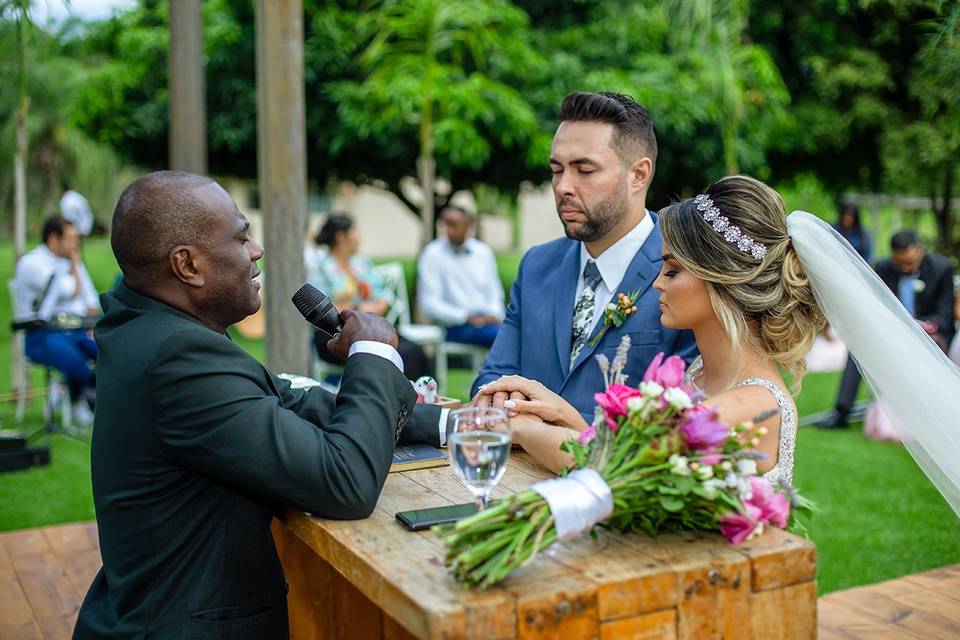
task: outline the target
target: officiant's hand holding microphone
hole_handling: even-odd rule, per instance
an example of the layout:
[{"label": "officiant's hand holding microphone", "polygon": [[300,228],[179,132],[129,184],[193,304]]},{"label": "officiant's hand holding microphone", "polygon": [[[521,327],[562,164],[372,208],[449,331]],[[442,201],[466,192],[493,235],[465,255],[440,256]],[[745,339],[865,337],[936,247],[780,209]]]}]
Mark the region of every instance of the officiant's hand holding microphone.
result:
[{"label": "officiant's hand holding microphone", "polygon": [[292,301],[306,320],[332,337],[327,343],[328,350],[342,360],[346,360],[351,346],[356,342],[369,341],[387,344],[395,350],[398,346],[399,340],[395,328],[381,316],[345,309],[340,313],[327,296],[311,285],[306,284],[294,294]]}]

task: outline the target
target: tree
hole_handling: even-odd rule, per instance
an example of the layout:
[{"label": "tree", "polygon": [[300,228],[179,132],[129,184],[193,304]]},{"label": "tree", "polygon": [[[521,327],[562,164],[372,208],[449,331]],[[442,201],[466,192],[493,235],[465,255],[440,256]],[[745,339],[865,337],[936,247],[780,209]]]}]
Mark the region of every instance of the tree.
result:
[{"label": "tree", "polygon": [[954,5],[951,11],[940,20],[931,21],[928,25],[931,31],[916,57],[916,71],[909,85],[910,94],[918,104],[919,110],[915,120],[904,119],[898,126],[889,128],[882,137],[883,161],[887,179],[891,186],[909,192],[920,186],[928,194],[937,224],[939,250],[948,255],[956,255],[957,242],[951,205],[960,171],[960,40],[960,5]]},{"label": "tree", "polygon": [[332,94],[340,100],[339,116],[347,124],[334,144],[335,148],[353,140],[360,143],[402,135],[408,128],[416,126],[418,143],[417,174],[422,192],[421,215],[424,226],[423,243],[433,238],[437,147],[441,148],[448,170],[460,166],[479,168],[491,157],[491,139],[481,131],[482,125],[494,130],[505,147],[522,147],[537,129],[533,113],[517,89],[504,82],[490,62],[492,50],[510,49],[530,60],[535,56],[522,44],[527,24],[524,14],[504,0],[388,0],[359,24],[370,40],[361,56],[361,65],[368,74],[361,82],[342,81],[333,85]]}]

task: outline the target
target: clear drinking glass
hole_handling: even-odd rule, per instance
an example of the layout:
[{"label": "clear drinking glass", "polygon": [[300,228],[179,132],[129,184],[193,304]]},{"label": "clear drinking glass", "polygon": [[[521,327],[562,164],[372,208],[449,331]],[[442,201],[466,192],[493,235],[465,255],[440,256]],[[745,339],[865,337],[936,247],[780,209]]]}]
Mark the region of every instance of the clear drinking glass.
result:
[{"label": "clear drinking glass", "polygon": [[477,501],[479,511],[487,507],[490,494],[505,472],[511,446],[511,439],[508,415],[504,409],[489,407],[487,408],[465,408],[452,411],[453,428],[447,442],[453,467],[457,475],[461,479]]}]

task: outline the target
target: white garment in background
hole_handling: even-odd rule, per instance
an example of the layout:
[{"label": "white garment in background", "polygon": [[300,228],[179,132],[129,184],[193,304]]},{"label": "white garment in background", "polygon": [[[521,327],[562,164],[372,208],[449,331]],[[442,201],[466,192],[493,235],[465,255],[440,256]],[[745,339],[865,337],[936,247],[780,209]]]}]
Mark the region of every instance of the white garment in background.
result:
[{"label": "white garment in background", "polygon": [[502,321],[505,316],[503,287],[497,269],[494,255],[489,245],[469,237],[460,248],[455,247],[444,237],[431,242],[423,249],[418,262],[418,279],[417,298],[420,311],[434,321],[447,326],[464,325],[470,315],[490,315]]},{"label": "white garment in background", "polygon": [[[37,317],[45,320],[60,312],[86,317],[89,308],[99,309],[99,302],[97,292],[82,262],[79,267],[79,289],[77,278],[70,274],[70,260],[56,255],[45,245],[40,245],[25,255],[17,262],[13,284],[17,307],[14,311],[14,317],[19,320]],[[50,286],[39,307],[34,306],[50,282]]]},{"label": "white garment in background", "polygon": [[594,292],[596,301],[593,313],[593,320],[587,335],[591,334],[593,329],[602,317],[606,306],[614,295],[621,292],[628,295],[633,292],[617,290],[630,264],[654,228],[652,217],[648,211],[637,225],[622,238],[596,258],[591,257],[583,242],[580,247],[580,267],[576,293],[573,300],[578,300],[584,287],[583,270],[588,260],[595,260],[602,279]]},{"label": "white garment in background", "polygon": [[78,232],[82,236],[88,236],[93,227],[94,217],[87,199],[75,190],[67,190],[61,198],[59,204],[60,212],[62,217],[74,224]]}]

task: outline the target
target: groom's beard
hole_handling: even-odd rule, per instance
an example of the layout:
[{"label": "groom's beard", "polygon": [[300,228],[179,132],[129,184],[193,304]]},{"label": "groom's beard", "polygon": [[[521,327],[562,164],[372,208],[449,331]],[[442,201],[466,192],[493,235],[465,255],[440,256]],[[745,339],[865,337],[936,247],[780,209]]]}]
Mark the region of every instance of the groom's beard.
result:
[{"label": "groom's beard", "polygon": [[625,178],[622,178],[613,191],[607,196],[589,208],[582,204],[573,201],[565,196],[557,205],[558,216],[561,209],[566,208],[578,208],[585,216],[586,222],[579,224],[572,224],[564,223],[565,233],[569,238],[583,242],[592,242],[601,238],[608,234],[626,214],[628,207]]}]

